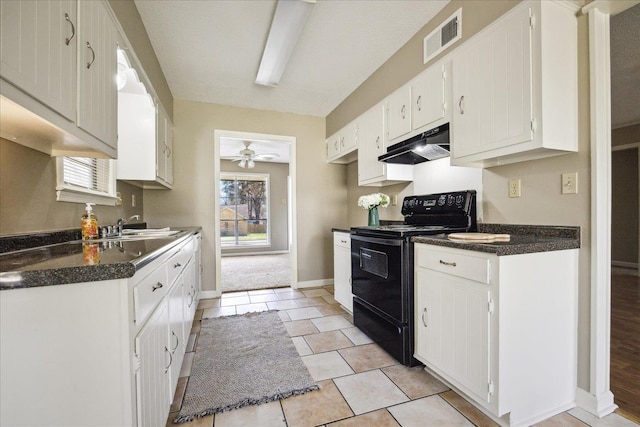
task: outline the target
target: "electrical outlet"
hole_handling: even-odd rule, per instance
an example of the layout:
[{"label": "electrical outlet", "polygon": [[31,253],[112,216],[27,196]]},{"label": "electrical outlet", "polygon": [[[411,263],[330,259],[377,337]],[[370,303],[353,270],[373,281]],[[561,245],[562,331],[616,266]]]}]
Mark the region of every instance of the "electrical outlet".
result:
[{"label": "electrical outlet", "polygon": [[393,206],[397,206],[398,201],[398,197],[397,194],[393,194],[391,197],[391,205]]},{"label": "electrical outlet", "polygon": [[131,207],[136,207],[136,198],[135,194],[132,194],[131,199]]},{"label": "electrical outlet", "polygon": [[577,172],[570,173],[562,173],[562,187],[561,194],[578,194],[578,180]]},{"label": "electrical outlet", "polygon": [[517,179],[509,180],[509,197],[512,198],[517,198],[521,197],[521,179]]}]

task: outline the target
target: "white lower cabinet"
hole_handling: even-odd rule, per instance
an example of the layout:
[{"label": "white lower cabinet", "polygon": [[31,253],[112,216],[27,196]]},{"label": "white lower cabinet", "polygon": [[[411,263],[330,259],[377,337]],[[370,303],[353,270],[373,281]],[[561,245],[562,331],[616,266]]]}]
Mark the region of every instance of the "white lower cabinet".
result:
[{"label": "white lower cabinet", "polygon": [[345,232],[334,232],[334,299],[338,302],[351,313],[353,312],[353,297],[351,287],[351,255],[350,234]]},{"label": "white lower cabinet", "polygon": [[578,249],[505,256],[415,243],[415,357],[425,364],[426,369],[462,393],[464,397],[502,425],[530,425],[575,406],[577,337],[577,277]]},{"label": "white lower cabinet", "polygon": [[185,351],[198,299],[200,259],[199,253],[200,235],[193,235],[160,255],[130,278],[7,290],[0,292],[0,419],[1,426],[43,426],[62,425],[71,427],[100,426],[165,426]]}]

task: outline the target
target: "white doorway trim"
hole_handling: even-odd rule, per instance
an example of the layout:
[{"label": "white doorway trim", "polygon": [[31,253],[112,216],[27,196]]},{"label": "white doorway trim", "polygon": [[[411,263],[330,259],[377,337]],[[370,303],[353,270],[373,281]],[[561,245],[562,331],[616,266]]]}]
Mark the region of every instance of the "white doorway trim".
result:
[{"label": "white doorway trim", "polygon": [[[296,289],[298,280],[297,257],[297,237],[296,232],[297,228],[296,219],[296,137],[224,130],[215,129],[214,134],[214,182],[218,183],[220,179],[220,142],[221,138],[225,138],[244,139],[249,140],[253,139],[264,140],[289,144],[290,150],[289,177],[289,218],[288,222],[291,231],[289,248],[290,252],[291,272],[291,287]],[[217,215],[220,209],[220,203],[218,195],[218,186],[216,183],[214,198],[214,212],[215,218],[214,225],[215,257],[216,267],[215,280],[216,292],[219,296],[222,292],[221,283],[221,246],[219,237],[220,235],[220,222]]]},{"label": "white doorway trim", "polygon": [[635,0],[628,1],[596,0],[582,8],[582,13],[588,14],[589,24],[590,98],[591,117],[590,144],[591,156],[591,294],[590,368],[589,391],[578,389],[576,399],[579,406],[599,417],[605,416],[616,409],[610,389],[610,369],[611,263],[611,116],[610,71],[610,42],[609,21],[610,15],[619,13],[639,3]]}]

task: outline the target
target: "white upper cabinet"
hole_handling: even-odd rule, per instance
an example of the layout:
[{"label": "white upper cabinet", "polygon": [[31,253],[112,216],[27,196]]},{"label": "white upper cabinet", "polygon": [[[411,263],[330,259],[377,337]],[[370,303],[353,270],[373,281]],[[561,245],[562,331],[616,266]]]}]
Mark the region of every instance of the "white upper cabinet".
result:
[{"label": "white upper cabinet", "polygon": [[387,110],[387,124],[388,140],[391,141],[409,133],[412,130],[411,125],[411,87],[407,85],[392,93],[386,100]]},{"label": "white upper cabinet", "polygon": [[451,106],[450,105],[451,92],[450,79],[450,61],[444,61],[431,66],[411,82],[411,110],[412,130],[428,130],[432,128],[449,122]]},{"label": "white upper cabinet", "polygon": [[359,126],[356,120],[355,120],[333,135],[326,140],[327,150],[327,161],[333,163],[340,163],[344,164],[353,162],[357,157],[356,151],[358,147],[359,133]]},{"label": "white upper cabinet", "polygon": [[34,97],[69,120],[76,120],[76,71],[77,39],[77,4],[75,0],[64,1],[4,1],[0,3],[0,12],[2,19],[0,31],[0,61],[3,78]]},{"label": "white upper cabinet", "polygon": [[173,126],[165,110],[158,104],[156,126],[157,126],[156,151],[156,171],[158,181],[171,188],[173,181]]},{"label": "white upper cabinet", "polygon": [[116,87],[116,31],[109,6],[103,1],[40,0],[36,1],[0,1],[0,95],[0,115],[3,125],[0,129],[0,136],[51,155],[67,155],[117,158]]},{"label": "white upper cabinet", "polygon": [[360,129],[358,151],[358,185],[363,186],[380,186],[389,185],[400,182],[404,182],[413,180],[413,169],[411,165],[388,164],[378,161],[378,157],[386,153],[386,148],[384,128],[385,119],[385,106],[382,102],[366,112],[358,119]]},{"label": "white upper cabinet", "polygon": [[577,150],[577,24],[574,9],[568,3],[524,1],[452,53],[453,88],[452,164],[471,166],[494,166],[556,155]]},{"label": "white upper cabinet", "polygon": [[117,73],[117,33],[114,25],[105,7],[104,3],[96,1],[81,1],[78,6],[79,10],[78,42],[79,46],[78,76],[79,86],[78,109],[77,125],[115,149],[117,147],[117,90],[115,77]]}]

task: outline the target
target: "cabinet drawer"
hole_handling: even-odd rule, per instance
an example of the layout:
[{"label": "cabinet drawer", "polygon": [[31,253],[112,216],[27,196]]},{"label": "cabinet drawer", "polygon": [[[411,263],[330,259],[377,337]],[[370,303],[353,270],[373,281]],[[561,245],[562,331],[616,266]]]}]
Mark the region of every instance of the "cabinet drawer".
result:
[{"label": "cabinet drawer", "polygon": [[334,232],[334,246],[339,246],[343,247],[348,248],[350,249],[351,245],[350,238],[350,234],[341,232]]},{"label": "cabinet drawer", "polygon": [[167,263],[168,282],[169,284],[173,283],[177,276],[180,274],[187,264],[193,253],[194,249],[194,243],[192,239],[184,245],[171,257]]},{"label": "cabinet drawer", "polygon": [[483,283],[489,284],[490,261],[487,257],[481,256],[476,256],[458,251],[445,251],[426,246],[416,245],[416,267],[426,268]]},{"label": "cabinet drawer", "polygon": [[168,293],[169,287],[167,280],[166,266],[163,264],[139,282],[133,289],[134,305],[134,322],[138,324],[142,324],[162,299]]}]

